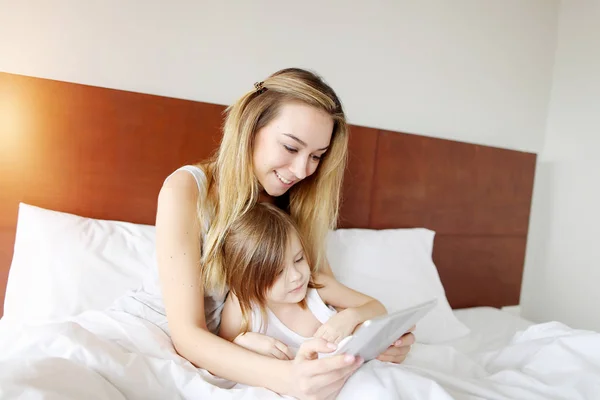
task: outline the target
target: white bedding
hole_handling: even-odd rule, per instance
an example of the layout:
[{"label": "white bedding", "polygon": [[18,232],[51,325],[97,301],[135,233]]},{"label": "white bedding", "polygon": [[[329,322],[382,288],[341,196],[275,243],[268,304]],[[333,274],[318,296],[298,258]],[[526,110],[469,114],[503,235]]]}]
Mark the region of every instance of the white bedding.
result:
[{"label": "white bedding", "polygon": [[457,319],[467,326],[471,331],[468,336],[451,341],[445,344],[451,345],[459,351],[463,353],[479,352],[491,350],[506,346],[519,331],[523,331],[533,325],[533,322],[527,320],[496,308],[488,307],[476,307],[464,309],[454,310],[453,312]]},{"label": "white bedding", "polygon": [[[458,318],[472,329],[471,337],[441,345],[416,344],[406,362],[399,366],[374,361],[366,364],[350,379],[340,394],[340,398],[415,399],[600,399],[600,333],[573,330],[558,323],[534,325],[494,309],[482,308],[455,312]],[[280,398],[266,389],[240,387],[225,389],[230,384],[195,368],[176,354],[166,334],[153,324],[123,312],[113,311],[89,311],[65,321],[26,327],[15,322],[0,320],[0,398],[89,399],[145,399],[190,398],[233,399]]]}]

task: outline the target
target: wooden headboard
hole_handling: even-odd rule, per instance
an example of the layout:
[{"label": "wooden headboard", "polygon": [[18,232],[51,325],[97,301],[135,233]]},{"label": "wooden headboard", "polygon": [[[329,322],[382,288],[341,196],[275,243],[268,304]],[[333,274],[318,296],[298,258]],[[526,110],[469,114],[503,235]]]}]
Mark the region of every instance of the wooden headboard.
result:
[{"label": "wooden headboard", "polygon": [[[164,178],[179,166],[205,159],[218,146],[224,106],[0,73],[0,298],[2,302],[13,249],[19,202],[90,217],[154,224],[157,195]],[[383,228],[426,227],[436,231],[434,258],[450,303],[454,307],[515,305],[519,302],[536,158],[534,154],[356,126],[351,127],[349,166],[346,175],[340,227]]]}]

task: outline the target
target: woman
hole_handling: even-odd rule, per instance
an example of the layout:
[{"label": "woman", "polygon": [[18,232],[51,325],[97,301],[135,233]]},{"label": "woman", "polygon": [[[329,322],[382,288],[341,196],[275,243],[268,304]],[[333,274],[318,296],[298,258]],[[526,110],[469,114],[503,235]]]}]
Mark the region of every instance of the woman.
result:
[{"label": "woman", "polygon": [[[169,333],[177,351],[195,365],[227,379],[244,384],[265,387],[279,393],[302,398],[333,398],[346,380],[360,365],[361,360],[342,355],[318,360],[315,353],[332,351],[336,347],[322,339],[315,339],[303,344],[294,360],[282,360],[257,354],[216,336],[220,315],[227,290],[222,262],[222,247],[229,228],[238,217],[259,201],[274,203],[289,213],[306,239],[306,244],[314,256],[316,267],[320,272],[333,275],[324,257],[326,232],[334,226],[338,216],[339,198],[347,153],[348,131],[342,107],[334,91],[313,73],[299,69],[286,69],[272,75],[228,108],[221,145],[214,158],[197,166],[188,166],[173,173],[165,182],[159,194],[156,226],[159,275]],[[379,357],[384,361],[402,362],[415,338],[410,334],[402,338],[402,345],[390,348]]]}]

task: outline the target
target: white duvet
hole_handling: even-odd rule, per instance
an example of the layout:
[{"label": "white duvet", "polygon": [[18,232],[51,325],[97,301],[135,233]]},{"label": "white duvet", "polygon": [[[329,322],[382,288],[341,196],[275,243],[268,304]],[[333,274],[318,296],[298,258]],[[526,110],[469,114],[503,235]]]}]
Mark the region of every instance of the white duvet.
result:
[{"label": "white duvet", "polygon": [[[160,399],[193,398],[230,399],[281,398],[267,389],[234,386],[194,367],[176,354],[168,337],[153,324],[123,312],[113,311],[102,312],[90,311],[66,321],[26,327],[0,320],[0,398],[77,399]],[[600,333],[572,330],[558,322],[532,326],[516,334],[508,344],[495,350],[462,352],[453,346],[415,345],[406,362],[399,366],[374,361],[367,363],[350,378],[340,394],[340,399],[541,399],[600,399]]]}]

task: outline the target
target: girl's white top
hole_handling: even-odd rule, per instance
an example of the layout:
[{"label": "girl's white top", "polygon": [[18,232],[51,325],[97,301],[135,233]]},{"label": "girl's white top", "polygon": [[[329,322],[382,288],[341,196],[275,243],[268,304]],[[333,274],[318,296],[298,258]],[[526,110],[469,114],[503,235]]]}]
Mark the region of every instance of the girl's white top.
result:
[{"label": "girl's white top", "polygon": [[[259,307],[254,307],[252,311],[252,322],[251,331],[264,334],[274,338],[286,344],[295,355],[298,349],[303,342],[310,339],[302,336],[293,331],[277,318],[273,312],[267,309],[267,328],[264,330],[262,314]],[[336,314],[336,310],[332,307],[328,307],[321,298],[316,289],[309,288],[307,292],[306,299],[307,307],[322,324],[326,323],[332,316]]]}]

